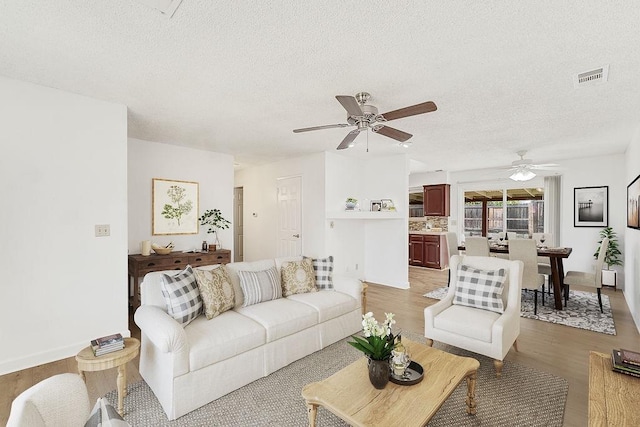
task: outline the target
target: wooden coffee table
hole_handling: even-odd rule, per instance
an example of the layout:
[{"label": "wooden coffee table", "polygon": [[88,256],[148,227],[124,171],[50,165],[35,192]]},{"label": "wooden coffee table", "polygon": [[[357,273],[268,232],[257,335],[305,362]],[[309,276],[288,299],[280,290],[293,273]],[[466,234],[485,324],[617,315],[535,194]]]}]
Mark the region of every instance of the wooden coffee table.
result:
[{"label": "wooden coffee table", "polygon": [[301,392],[308,406],[309,426],[315,426],[318,405],[322,406],[353,426],[422,426],[427,423],[460,383],[466,379],[468,389],[466,402],[468,414],[476,414],[475,390],[476,376],[479,363],[476,359],[454,355],[403,338],[403,343],[409,348],[412,359],[424,367],[424,379],[416,385],[404,386],[389,382],[383,390],[376,390],[369,381],[366,356],[360,359],[324,380],[306,385]]},{"label": "wooden coffee table", "polygon": [[140,342],[137,338],[124,338],[124,348],[120,350],[96,357],[93,353],[91,346],[84,348],[76,355],[76,359],[80,376],[86,382],[85,371],[101,371],[117,367],[118,412],[122,417],[124,414],[123,401],[127,394],[126,385],[126,364],[139,354]]}]

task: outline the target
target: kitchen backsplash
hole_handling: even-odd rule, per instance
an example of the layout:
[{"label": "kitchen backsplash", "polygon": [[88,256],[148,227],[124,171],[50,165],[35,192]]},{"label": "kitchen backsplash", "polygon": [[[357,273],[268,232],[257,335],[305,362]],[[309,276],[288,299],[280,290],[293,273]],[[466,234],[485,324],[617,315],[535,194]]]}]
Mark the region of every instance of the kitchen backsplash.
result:
[{"label": "kitchen backsplash", "polygon": [[423,217],[418,220],[415,218],[409,218],[409,231],[427,231],[429,228],[434,229],[439,229],[444,232],[448,231],[448,217]]}]

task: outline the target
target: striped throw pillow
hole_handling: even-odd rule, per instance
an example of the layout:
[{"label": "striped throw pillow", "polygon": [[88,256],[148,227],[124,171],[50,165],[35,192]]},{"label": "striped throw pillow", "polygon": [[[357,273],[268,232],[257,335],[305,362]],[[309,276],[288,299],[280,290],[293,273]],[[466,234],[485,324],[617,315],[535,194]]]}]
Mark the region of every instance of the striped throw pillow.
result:
[{"label": "striped throw pillow", "polygon": [[504,308],[502,297],[506,275],[505,269],[493,270],[486,270],[478,269],[465,265],[459,265],[457,273],[457,281],[453,304],[468,306],[500,313],[504,313]]},{"label": "striped throw pillow", "polygon": [[183,326],[186,326],[202,312],[202,301],[194,273],[190,265],[187,268],[173,276],[163,274],[161,290],[167,305],[167,312],[170,315]]},{"label": "striped throw pillow", "polygon": [[282,297],[282,292],[280,280],[276,267],[272,267],[262,271],[237,271],[240,281],[240,285],[244,296],[244,300],[242,307],[253,305],[265,301],[274,300]]}]

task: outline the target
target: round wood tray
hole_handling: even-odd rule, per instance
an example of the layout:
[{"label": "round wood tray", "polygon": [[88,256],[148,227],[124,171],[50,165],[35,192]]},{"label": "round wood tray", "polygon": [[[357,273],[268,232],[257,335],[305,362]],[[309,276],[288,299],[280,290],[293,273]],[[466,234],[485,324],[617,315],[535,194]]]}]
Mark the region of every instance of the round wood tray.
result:
[{"label": "round wood tray", "polygon": [[401,377],[396,376],[392,371],[390,377],[390,381],[396,384],[401,385],[413,385],[418,383],[422,381],[424,377],[424,370],[422,366],[416,362],[411,361],[409,365],[405,371],[404,375]]}]

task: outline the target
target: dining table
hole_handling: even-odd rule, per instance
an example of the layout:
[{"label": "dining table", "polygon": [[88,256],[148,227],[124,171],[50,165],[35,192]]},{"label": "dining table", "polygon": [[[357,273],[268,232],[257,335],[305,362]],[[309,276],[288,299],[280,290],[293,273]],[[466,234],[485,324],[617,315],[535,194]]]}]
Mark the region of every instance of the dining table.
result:
[{"label": "dining table", "polygon": [[[564,285],[563,281],[564,277],[563,259],[568,258],[572,252],[572,248],[566,247],[555,247],[537,246],[537,256],[549,258],[552,274],[550,279],[554,290],[554,303],[557,310],[563,310],[562,295],[564,289]],[[508,241],[498,243],[490,243],[490,253],[509,254]],[[466,247],[462,243],[457,249],[464,251]]]}]

